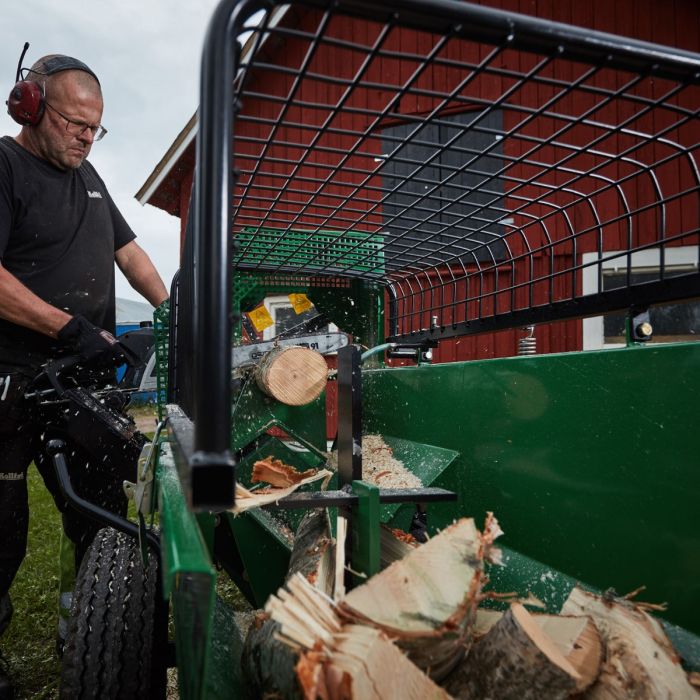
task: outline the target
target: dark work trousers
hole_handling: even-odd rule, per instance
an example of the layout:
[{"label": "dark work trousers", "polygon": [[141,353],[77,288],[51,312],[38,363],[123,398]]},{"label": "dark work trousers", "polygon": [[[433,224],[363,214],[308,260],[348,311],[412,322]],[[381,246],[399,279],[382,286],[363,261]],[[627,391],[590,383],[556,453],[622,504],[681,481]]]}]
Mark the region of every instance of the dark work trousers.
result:
[{"label": "dark work trousers", "polygon": [[[5,597],[25,555],[29,516],[27,486],[27,468],[34,461],[62,516],[64,532],[76,546],[76,572],[84,554],[101,525],[76,512],[66,502],[60,492],[52,461],[45,452],[46,442],[56,436],[51,427],[38,424],[35,406],[23,397],[30,380],[18,372],[0,366],[0,602]],[[105,460],[100,456],[88,455],[77,446],[69,444],[66,451],[72,484],[78,495],[114,513],[126,516],[127,502],[121,485],[125,478],[134,480],[136,468],[118,469],[105,466]]]}]

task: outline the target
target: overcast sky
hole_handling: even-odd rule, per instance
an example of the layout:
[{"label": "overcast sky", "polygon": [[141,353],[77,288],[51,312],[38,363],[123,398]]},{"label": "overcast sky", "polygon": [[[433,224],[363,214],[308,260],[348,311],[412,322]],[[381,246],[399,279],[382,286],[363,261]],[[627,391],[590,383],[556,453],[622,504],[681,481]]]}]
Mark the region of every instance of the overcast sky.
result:
[{"label": "overcast sky", "polygon": [[[139,243],[150,255],[168,287],[178,264],[179,220],[149,205],[141,206],[133,197],[197,108],[200,58],[203,36],[217,0],[60,0],[24,0],[15,3],[2,0],[0,14],[0,63],[5,77],[3,103],[13,86],[18,59],[25,40],[31,44],[24,64],[29,67],[37,58],[50,53],[61,53],[73,56],[87,63],[100,78],[105,101],[102,124],[110,131],[103,140],[94,145],[89,159],[100,173],[117,205],[137,235]],[[16,135],[21,128],[10,119],[3,104],[0,126],[2,135]],[[140,299],[117,270],[116,296]]]}]

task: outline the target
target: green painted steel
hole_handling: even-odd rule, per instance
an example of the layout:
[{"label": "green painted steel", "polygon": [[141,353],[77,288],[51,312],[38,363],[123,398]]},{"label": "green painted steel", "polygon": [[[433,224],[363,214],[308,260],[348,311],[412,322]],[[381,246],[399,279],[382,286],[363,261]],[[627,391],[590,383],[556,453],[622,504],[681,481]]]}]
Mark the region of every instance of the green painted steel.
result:
[{"label": "green painted steel", "polygon": [[207,700],[238,700],[249,697],[245,689],[242,676],[240,663],[244,639],[242,632],[230,607],[217,598],[214,613],[212,644],[210,670],[207,678],[206,695]]},{"label": "green painted steel", "polygon": [[153,317],[154,344],[155,344],[156,361],[157,407],[159,420],[163,419],[165,415],[165,408],[167,397],[168,375],[169,322],[170,311],[169,306],[169,300],[167,300],[154,310]]},{"label": "green painted steel", "polygon": [[279,427],[306,447],[316,451],[320,455],[326,451],[325,402],[325,392],[316,400],[304,406],[287,406],[267,396],[260,390],[252,379],[248,379],[234,400],[232,427],[232,449],[243,449],[272,427]]},{"label": "green painted steel", "polygon": [[301,267],[313,274],[316,270],[323,270],[326,274],[335,267],[341,274],[347,274],[347,269],[381,276],[384,272],[384,236],[359,231],[329,230],[275,229],[249,226],[242,229],[236,236],[241,251],[234,259],[234,264],[246,264],[251,266],[272,268],[283,267],[296,268]]},{"label": "green painted steel", "polygon": [[352,490],[358,497],[358,505],[352,509],[352,567],[355,572],[364,576],[354,576],[356,585],[363,583],[366,577],[370,577],[379,572],[380,568],[380,512],[379,491],[378,487],[363,481],[355,480],[352,484]]},{"label": "green painted steel", "polygon": [[162,442],[156,472],[161,530],[163,588],[165,597],[170,597],[176,632],[175,636],[179,679],[180,697],[189,700],[198,700],[207,696],[205,690],[210,667],[210,657],[216,578],[207,547],[195,516],[187,509],[175,462],[167,442]]},{"label": "green painted steel", "polygon": [[288,570],[292,539],[284,537],[280,531],[280,523],[275,521],[274,516],[264,511],[256,509],[238,516],[228,513],[222,514],[233,534],[244,569],[242,573],[250,585],[255,599],[251,603],[258,608],[262,608],[270,594],[276,592],[284,581]]},{"label": "green painted steel", "polygon": [[[384,442],[391,448],[393,456],[405,466],[409,471],[420,479],[422,486],[426,487],[435,485],[441,474],[451,466],[460,455],[457,451],[429,444],[419,443],[409,439],[401,438],[390,435],[383,435]],[[411,503],[404,504],[382,504],[380,515],[382,522],[390,523],[392,527],[399,527],[407,531],[412,516],[415,511],[415,504]]]},{"label": "green painted steel", "polygon": [[[251,478],[254,462],[268,457],[272,457],[294,467],[300,471],[304,471],[308,469],[322,467],[324,463],[321,457],[314,452],[293,450],[282,441],[272,436],[264,435],[257,441],[255,449],[245,454],[240,460],[237,466],[237,480],[246,487],[252,486]],[[295,533],[305,511],[298,509],[292,510],[280,510],[275,513],[274,523],[282,525]],[[320,489],[321,482],[317,482],[301,487],[301,491],[315,491]],[[337,488],[337,479],[334,475],[329,483],[328,488],[333,489]]]},{"label": "green painted steel", "polygon": [[458,451],[461,456],[432,483],[458,492],[460,503],[430,507],[430,526],[440,527],[465,514],[482,519],[488,509],[495,512],[505,531],[504,545],[557,571],[602,589],[612,587],[624,593],[646,584],[645,599],[670,603],[666,618],[697,634],[700,630],[700,517],[700,459],[696,442],[700,396],[700,344],[640,345],[608,351],[532,356],[363,372],[365,431],[400,436]]}]

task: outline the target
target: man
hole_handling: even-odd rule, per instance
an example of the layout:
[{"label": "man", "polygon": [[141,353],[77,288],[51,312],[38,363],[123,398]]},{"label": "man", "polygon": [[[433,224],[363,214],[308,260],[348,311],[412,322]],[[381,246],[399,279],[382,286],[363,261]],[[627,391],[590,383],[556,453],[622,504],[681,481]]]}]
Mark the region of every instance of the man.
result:
[{"label": "man", "polygon": [[[50,55],[35,62],[25,79],[39,86],[43,112],[35,125],[25,122],[18,136],[0,138],[0,636],[7,626],[11,612],[8,590],[25,554],[28,518],[26,475],[29,464],[34,460],[65,519],[73,517],[72,532],[79,532],[80,522],[61,499],[51,465],[43,452],[44,428],[32,420],[31,406],[24,396],[27,386],[49,359],[76,353],[86,365],[112,365],[124,358],[115,339],[114,260],[132,286],[155,307],[168,297],[165,286],[146,253],[135,243],[135,236],[115,206],[101,178],[86,160],[94,142],[105,134],[102,125],[103,101],[99,81],[87,65],[66,56]],[[12,696],[12,689],[0,670],[0,700]]]}]

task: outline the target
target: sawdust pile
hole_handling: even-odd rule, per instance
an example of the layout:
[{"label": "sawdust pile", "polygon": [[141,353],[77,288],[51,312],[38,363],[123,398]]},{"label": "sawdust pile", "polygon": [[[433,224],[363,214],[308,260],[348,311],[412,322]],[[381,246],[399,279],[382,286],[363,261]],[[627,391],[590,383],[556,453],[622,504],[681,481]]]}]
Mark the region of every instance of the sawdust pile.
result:
[{"label": "sawdust pile", "polygon": [[[387,445],[381,435],[375,434],[362,436],[363,480],[383,488],[422,488],[422,483],[418,476],[409,471],[402,462],[394,457],[392,448]],[[327,467],[337,472],[338,456],[337,450],[328,454]]]}]

